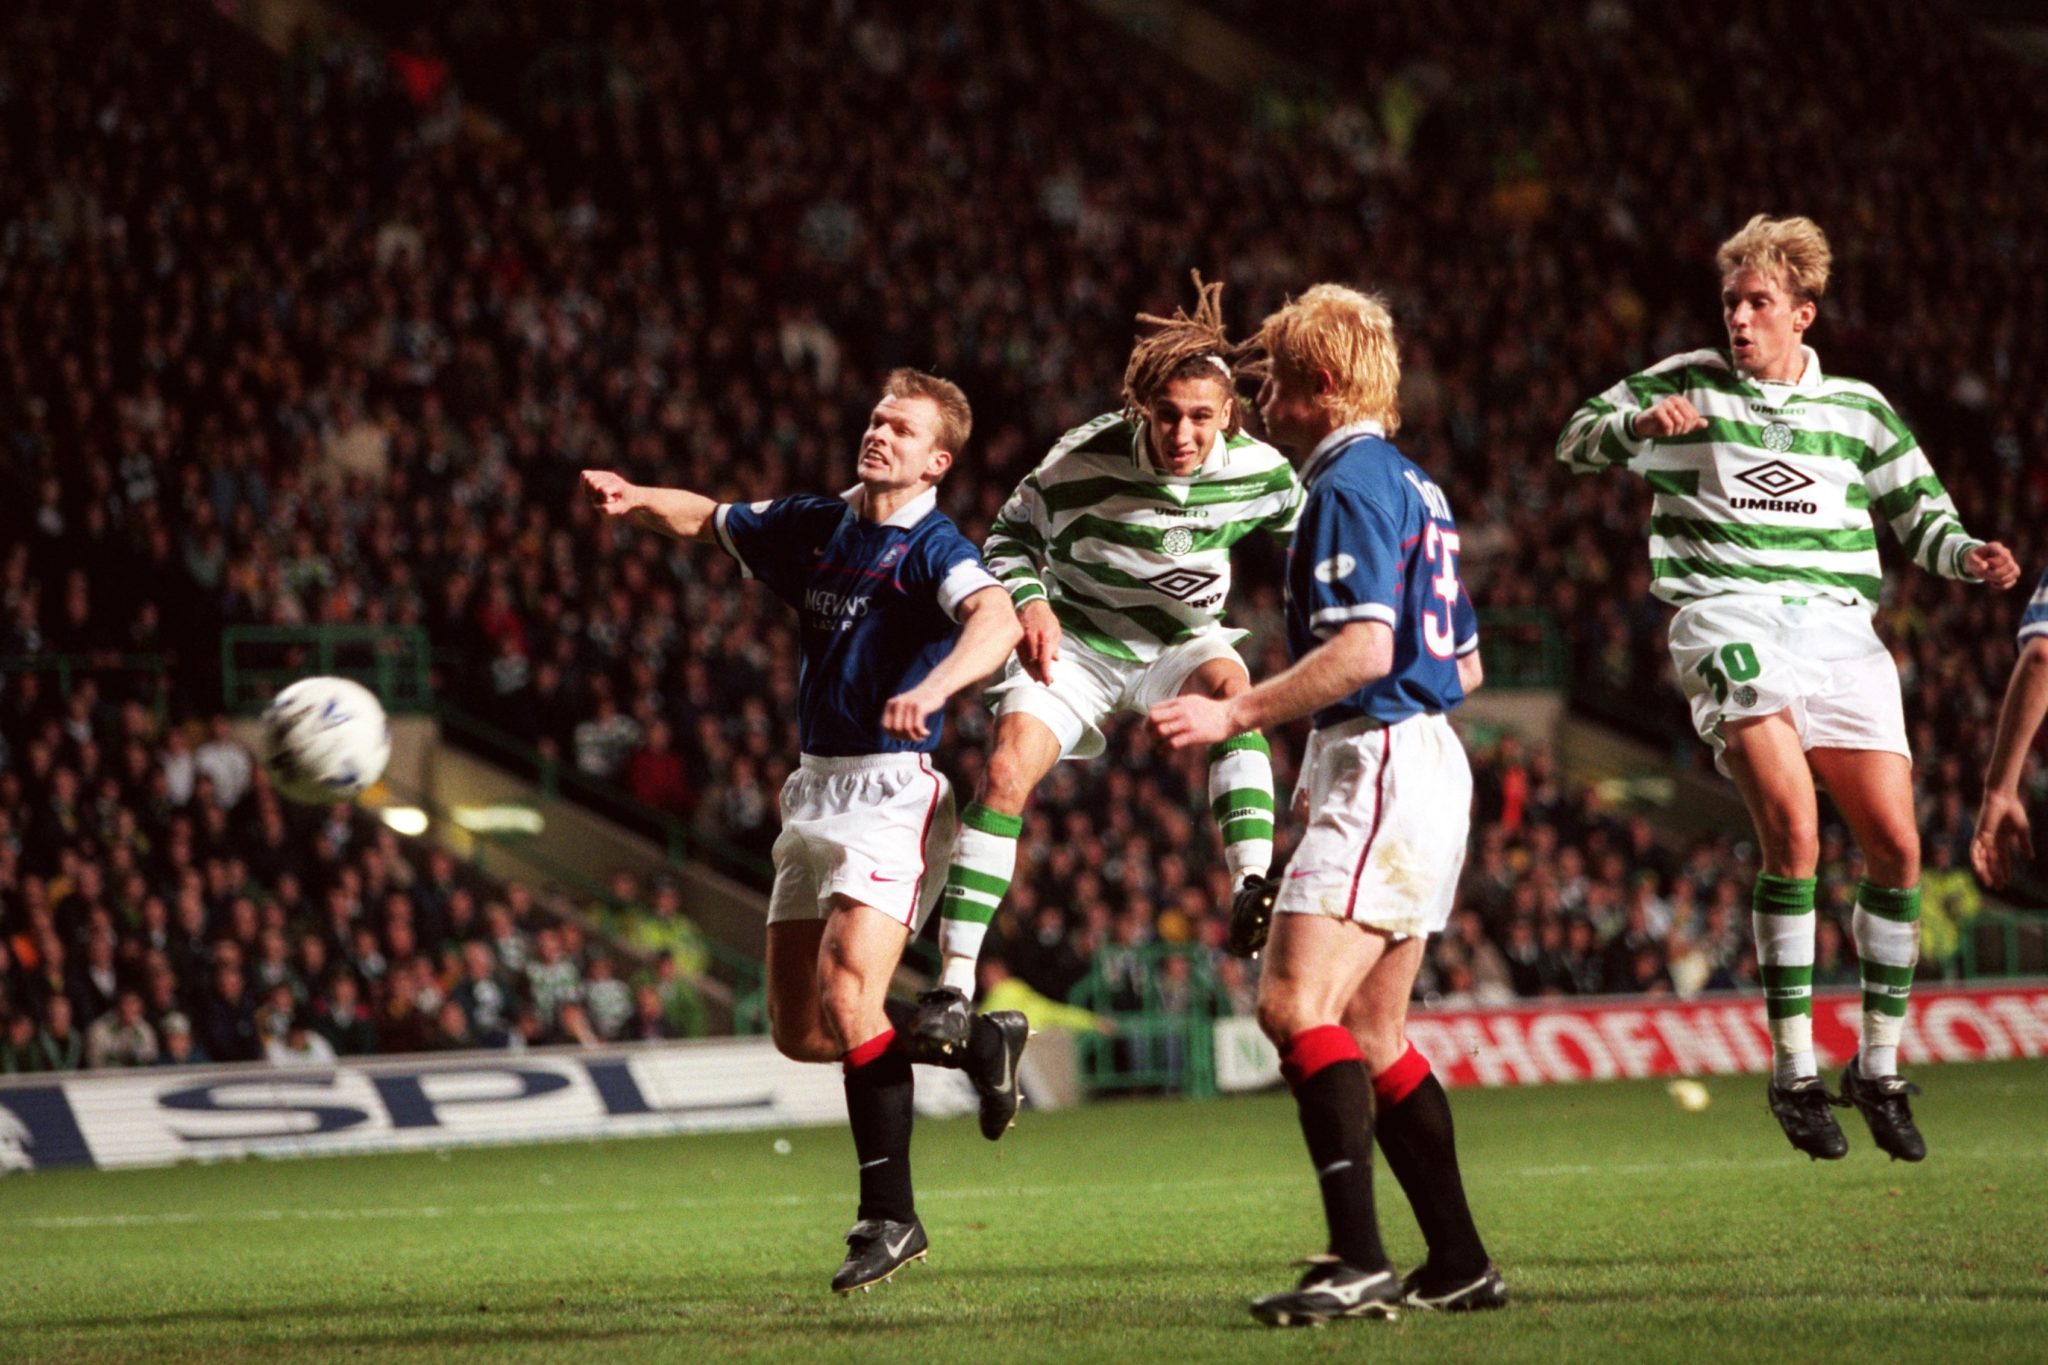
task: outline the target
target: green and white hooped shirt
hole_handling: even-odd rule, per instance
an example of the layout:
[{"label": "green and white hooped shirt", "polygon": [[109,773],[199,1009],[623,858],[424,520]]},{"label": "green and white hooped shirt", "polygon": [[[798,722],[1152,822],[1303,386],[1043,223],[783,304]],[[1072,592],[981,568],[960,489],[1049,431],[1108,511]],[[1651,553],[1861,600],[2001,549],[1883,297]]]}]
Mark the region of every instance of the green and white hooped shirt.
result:
[{"label": "green and white hooped shirt", "polygon": [[[1700,350],[1671,357],[1592,398],[1574,413],[1557,444],[1557,457],[1581,474],[1618,466],[1643,475],[1654,491],[1649,544],[1654,595],[1681,605],[1726,594],[1827,599],[1875,610],[1883,582],[1872,513],[1888,524],[1913,562],[1944,577],[1967,580],[1963,557],[1982,542],[1970,536],[1915,437],[1875,387],[1822,373],[1816,352],[1805,347],[1802,378],[1790,383],[1745,379],[1721,350]],[[1670,393],[1686,396],[1708,422],[1703,429],[1675,437],[1639,438],[1630,434],[1628,420]]]},{"label": "green and white hooped shirt", "polygon": [[1231,580],[1230,548],[1248,533],[1261,528],[1287,541],[1299,517],[1304,493],[1292,467],[1277,448],[1247,435],[1220,436],[1205,465],[1189,476],[1171,476],[1153,465],[1141,428],[1110,412],[1067,433],[1005,503],[984,545],[984,560],[1018,606],[1048,598],[1065,633],[1107,657],[1147,664],[1171,646],[1220,627]]}]

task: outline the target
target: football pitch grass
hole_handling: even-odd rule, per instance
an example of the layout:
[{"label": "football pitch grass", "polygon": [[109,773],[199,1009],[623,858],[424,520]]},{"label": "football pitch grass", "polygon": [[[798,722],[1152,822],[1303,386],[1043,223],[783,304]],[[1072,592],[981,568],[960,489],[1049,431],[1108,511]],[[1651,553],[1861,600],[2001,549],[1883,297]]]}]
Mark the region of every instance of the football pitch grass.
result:
[{"label": "football pitch grass", "polygon": [[[1921,1068],[1920,1114],[1933,1156],[1917,1168],[1884,1160],[1853,1112],[1843,1111],[1849,1159],[1817,1165],[1789,1150],[1765,1110],[1760,1078],[1712,1079],[1708,1109],[1683,1113],[1657,1082],[1453,1093],[1471,1199],[1516,1300],[1506,1312],[1278,1332],[1253,1323],[1245,1301],[1291,1282],[1290,1259],[1320,1249],[1321,1220],[1291,1102],[1280,1094],[1192,1103],[1139,1100],[1034,1116],[993,1146],[965,1119],[919,1125],[914,1156],[932,1257],[869,1294],[837,1299],[826,1290],[853,1213],[850,1139],[822,1129],[0,1178],[0,1357],[60,1360],[269,1359],[343,1356],[629,1360],[1242,1361],[1370,1353],[1374,1359],[2039,1359],[2048,1342],[2048,1062]],[[1413,1265],[1421,1246],[1403,1198],[1382,1168],[1380,1215],[1398,1265]]]}]

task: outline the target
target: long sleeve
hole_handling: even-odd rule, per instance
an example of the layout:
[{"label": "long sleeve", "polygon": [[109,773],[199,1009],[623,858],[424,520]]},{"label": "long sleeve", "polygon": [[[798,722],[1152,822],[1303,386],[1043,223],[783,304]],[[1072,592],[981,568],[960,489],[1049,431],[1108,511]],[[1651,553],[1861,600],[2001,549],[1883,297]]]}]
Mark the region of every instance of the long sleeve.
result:
[{"label": "long sleeve", "polygon": [[1887,407],[1877,414],[1894,440],[1878,454],[1864,472],[1863,482],[1873,509],[1888,524],[1908,556],[1923,569],[1949,579],[1970,579],[1962,561],[1970,551],[1984,542],[1967,534],[1953,503],[1914,436]]},{"label": "long sleeve", "polygon": [[982,553],[988,569],[1009,593],[1015,607],[1021,608],[1029,602],[1050,596],[1041,575],[1050,532],[1049,516],[1035,471],[1020,483],[993,523]]}]

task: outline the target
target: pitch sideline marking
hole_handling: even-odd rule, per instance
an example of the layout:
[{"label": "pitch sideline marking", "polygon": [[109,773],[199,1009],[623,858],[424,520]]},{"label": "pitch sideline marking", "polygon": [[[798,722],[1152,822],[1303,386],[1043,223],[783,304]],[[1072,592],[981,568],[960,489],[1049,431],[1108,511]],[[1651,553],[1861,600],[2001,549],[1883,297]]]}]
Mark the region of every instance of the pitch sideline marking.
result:
[{"label": "pitch sideline marking", "polygon": [[[0,1226],[49,1231],[212,1224],[327,1223],[483,1217],[569,1216],[605,1213],[624,1214],[725,1207],[793,1207],[845,1203],[845,1192],[687,1197],[665,1200],[567,1201],[544,1203],[392,1206],[351,1209],[277,1209],[89,1215],[35,1215],[0,1219]],[[1553,1179],[1589,1176],[1651,1175],[1690,1171],[1792,1169],[1784,1159],[1738,1161],[1705,1159],[1670,1163],[1577,1164],[1470,1171],[1467,1179]],[[1088,1190],[1159,1193],[1243,1186],[1241,1176],[1193,1181],[956,1187],[919,1191],[919,1201],[1011,1197],[1041,1197]],[[2016,1155],[2012,1150],[1978,1150],[1940,1153],[1942,1161],[2006,1160]]]}]

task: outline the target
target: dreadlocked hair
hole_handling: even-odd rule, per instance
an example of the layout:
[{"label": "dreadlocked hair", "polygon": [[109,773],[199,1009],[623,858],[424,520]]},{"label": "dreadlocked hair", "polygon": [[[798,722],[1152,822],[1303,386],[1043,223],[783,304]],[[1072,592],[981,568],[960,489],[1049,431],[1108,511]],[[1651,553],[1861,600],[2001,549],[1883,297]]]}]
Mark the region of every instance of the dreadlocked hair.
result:
[{"label": "dreadlocked hair", "polygon": [[[1192,315],[1178,307],[1170,318],[1141,313],[1136,319],[1140,326],[1153,329],[1136,341],[1126,368],[1122,392],[1126,419],[1136,426],[1169,384],[1180,379],[1203,378],[1219,381],[1234,400],[1237,374],[1233,361],[1237,351],[1224,332],[1220,300],[1224,286],[1221,281],[1205,283],[1198,270],[1191,272],[1198,299]],[[1226,434],[1236,435],[1241,429],[1241,406],[1233,402]]]}]

